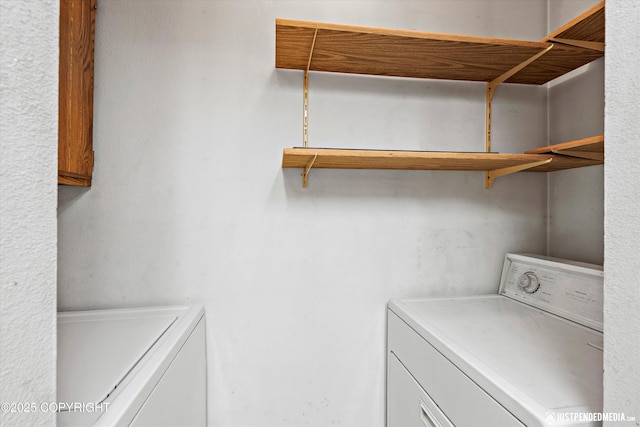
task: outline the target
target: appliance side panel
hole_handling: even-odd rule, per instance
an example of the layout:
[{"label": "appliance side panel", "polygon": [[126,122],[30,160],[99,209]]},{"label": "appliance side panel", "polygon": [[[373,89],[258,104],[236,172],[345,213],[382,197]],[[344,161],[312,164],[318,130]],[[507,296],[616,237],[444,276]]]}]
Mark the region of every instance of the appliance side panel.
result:
[{"label": "appliance side panel", "polygon": [[207,397],[206,392],[205,327],[204,320],[202,318],[151,394],[133,420],[130,426],[139,427],[152,427],[164,425],[180,426],[205,426],[207,421],[206,412]]}]

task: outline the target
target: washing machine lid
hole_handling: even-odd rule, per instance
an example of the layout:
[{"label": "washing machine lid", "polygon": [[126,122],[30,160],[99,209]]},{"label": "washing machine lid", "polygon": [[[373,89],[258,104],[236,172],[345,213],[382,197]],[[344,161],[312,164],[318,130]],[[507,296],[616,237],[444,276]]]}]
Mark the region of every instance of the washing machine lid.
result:
[{"label": "washing machine lid", "polygon": [[107,398],[176,320],[177,316],[173,314],[156,315],[129,313],[116,313],[112,315],[97,315],[86,313],[58,314],[58,325],[57,398],[59,402],[71,402],[98,403]]},{"label": "washing machine lid", "polygon": [[602,412],[602,333],[500,295],[485,296],[437,299],[392,300],[388,307],[434,347],[502,405],[527,425],[542,425],[557,412]]}]

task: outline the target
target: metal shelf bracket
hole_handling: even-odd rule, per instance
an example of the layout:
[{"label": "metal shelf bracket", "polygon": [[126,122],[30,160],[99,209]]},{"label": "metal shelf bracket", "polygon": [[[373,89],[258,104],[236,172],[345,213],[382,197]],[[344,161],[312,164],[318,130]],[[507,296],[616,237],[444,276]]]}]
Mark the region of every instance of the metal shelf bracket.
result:
[{"label": "metal shelf bracket", "polygon": [[318,156],[317,152],[311,160],[305,167],[303,173],[303,181],[302,185],[304,189],[308,187],[308,175],[312,167]]},{"label": "metal shelf bracket", "polygon": [[492,186],[495,179],[499,177],[511,174],[532,168],[546,164],[550,163],[552,161],[552,157],[548,159],[542,160],[524,164],[502,168],[489,171],[486,172],[485,188],[490,189]]},{"label": "metal shelf bracket", "polygon": [[[553,48],[553,43],[545,49],[539,52],[535,55],[504,73],[490,82],[486,82],[486,103],[485,107],[486,115],[485,152],[491,152],[491,131],[492,99],[498,86],[539,58]],[[490,177],[490,172],[485,173],[485,188],[490,189],[494,179]]]}]

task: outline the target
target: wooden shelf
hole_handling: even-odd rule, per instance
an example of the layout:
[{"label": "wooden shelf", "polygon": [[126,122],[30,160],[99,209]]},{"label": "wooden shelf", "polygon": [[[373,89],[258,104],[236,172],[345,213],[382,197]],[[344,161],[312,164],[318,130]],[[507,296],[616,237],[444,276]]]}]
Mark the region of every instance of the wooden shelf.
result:
[{"label": "wooden shelf", "polygon": [[319,71],[406,77],[490,82],[504,74],[553,45],[551,50],[509,78],[504,83],[543,84],[603,56],[603,51],[561,43],[550,43],[550,37],[555,36],[564,39],[584,36],[590,39],[599,39],[604,33],[604,3],[599,9],[595,8],[573,21],[569,27],[538,42],[377,28],[276,19],[276,68]]},{"label": "wooden shelf", "polygon": [[594,164],[599,164],[604,162],[604,135],[599,135],[597,136],[581,139],[529,150],[525,153],[534,154],[560,154],[566,156],[575,157],[599,161]]},{"label": "wooden shelf", "polygon": [[531,163],[537,161],[549,159],[553,156],[537,154],[511,154],[472,152],[442,152],[418,151],[384,150],[308,148],[285,148],[283,152],[282,168],[304,168],[317,156],[311,167],[316,168],[349,169],[392,169],[425,170],[484,171]]},{"label": "wooden shelf", "polygon": [[[276,68],[304,70],[303,135],[304,148],[286,148],[283,153],[282,168],[303,168],[303,186],[307,187],[308,172],[313,168],[487,171],[485,185],[489,189],[496,177],[521,171],[546,172],[602,164],[604,159],[604,137],[600,136],[531,150],[523,154],[490,153],[491,99],[496,88],[500,83],[544,84],[604,55],[604,1],[538,42],[354,26],[276,19]],[[486,114],[486,152],[442,152],[307,148],[307,119],[308,71],[319,71],[417,78],[480,81],[487,83]]]},{"label": "wooden shelf", "polygon": [[600,135],[577,140],[571,141],[529,150],[525,153],[551,153],[559,150],[572,151],[572,150],[589,152],[600,153],[604,154],[604,135]]},{"label": "wooden shelf", "polygon": [[581,167],[598,164],[596,161],[559,155],[530,153],[521,154],[501,153],[465,152],[414,151],[392,150],[364,150],[356,149],[304,148],[284,148],[282,163],[282,168],[305,168],[311,163],[313,168],[350,169],[387,169],[410,170],[444,170],[467,171],[487,171],[531,164],[540,161],[551,160],[548,164],[532,167],[528,170],[534,172],[544,172]]},{"label": "wooden shelf", "polygon": [[[552,161],[548,164],[535,167],[528,169],[529,172],[552,172],[562,170],[586,167],[602,164],[602,161],[562,155],[546,155],[551,157]],[[535,155],[533,154],[524,154],[527,155]]]},{"label": "wooden shelf", "polygon": [[312,168],[337,169],[418,170],[481,171],[485,171],[485,188],[490,188],[497,177],[521,171],[540,172],[550,172],[601,164],[602,161],[564,155],[527,153],[523,154],[472,152],[444,152],[422,151],[342,149],[299,147],[283,149],[282,168],[303,168],[303,188],[308,186],[308,174]]},{"label": "wooden shelf", "polygon": [[303,168],[303,188],[308,187],[308,174],[312,168],[361,169],[437,170],[466,171],[485,171],[485,187],[490,188],[497,177],[547,164],[552,161],[551,155],[525,154],[511,154],[464,152],[442,152],[338,149],[314,148],[293,148],[284,150],[282,168]]}]

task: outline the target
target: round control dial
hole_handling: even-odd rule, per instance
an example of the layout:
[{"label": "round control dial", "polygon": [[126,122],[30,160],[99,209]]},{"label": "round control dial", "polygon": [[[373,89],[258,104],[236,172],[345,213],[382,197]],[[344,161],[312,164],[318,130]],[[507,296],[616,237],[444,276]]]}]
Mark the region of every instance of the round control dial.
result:
[{"label": "round control dial", "polygon": [[538,291],[540,287],[540,283],[538,278],[533,272],[529,271],[521,275],[518,279],[518,285],[525,293],[532,294]]}]

